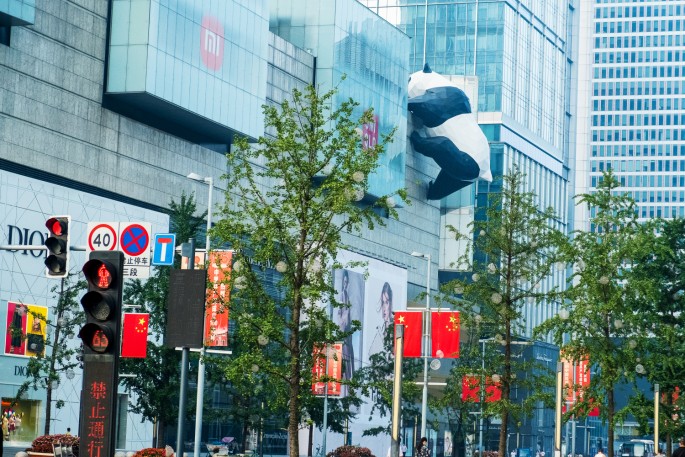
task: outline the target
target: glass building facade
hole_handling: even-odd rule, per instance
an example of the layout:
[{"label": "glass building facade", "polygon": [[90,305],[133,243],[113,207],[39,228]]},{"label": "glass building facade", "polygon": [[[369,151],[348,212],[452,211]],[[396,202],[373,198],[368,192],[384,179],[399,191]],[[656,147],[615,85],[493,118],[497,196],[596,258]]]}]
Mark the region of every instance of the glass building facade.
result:
[{"label": "glass building facade", "polygon": [[[386,147],[385,153],[379,159],[380,166],[376,173],[369,177],[369,194],[377,196],[385,195],[405,186],[407,103],[408,60],[410,55],[410,40],[405,34],[356,1],[342,0],[279,0],[272,3],[270,26],[272,32],[301,48],[311,50],[316,57],[316,84],[325,90],[338,86],[334,102],[338,105],[351,98],[359,104],[354,116],[358,116],[366,109],[373,108],[375,116],[374,125],[369,125],[365,129],[372,143],[395,128],[394,141]],[[340,82],[343,75],[347,78]]]},{"label": "glass building facade", "polygon": [[107,80],[107,93],[145,109],[153,106],[161,108],[152,110],[152,116],[167,116],[169,121],[192,126],[197,131],[216,138],[210,139],[230,138],[231,132],[239,132],[255,139],[264,132],[262,108],[265,103],[268,41],[268,9],[266,0],[230,0],[219,2],[206,2],[202,0],[113,0],[112,9]]},{"label": "glass building facade", "polygon": [[673,218],[685,216],[685,118],[685,81],[685,1],[623,1],[594,0],[591,21],[592,50],[590,107],[591,133],[589,138],[588,185],[590,191],[595,188],[603,172],[612,169],[622,186],[635,200],[639,207],[638,215],[642,220],[657,217]]},{"label": "glass building facade", "polygon": [[32,25],[35,21],[35,0],[0,0],[0,27]]},{"label": "glass building facade", "polygon": [[[427,62],[434,71],[445,75],[477,78],[477,98],[471,102],[478,112],[478,121],[491,144],[491,166],[493,175],[500,176],[516,166],[527,174],[527,190],[537,193],[540,208],[552,207],[557,211],[556,225],[562,232],[572,229],[570,199],[575,191],[569,179],[574,127],[573,107],[570,98],[573,70],[572,32],[574,25],[574,3],[567,0],[530,0],[513,3],[508,1],[444,0],[362,0],[365,5],[411,36],[410,71],[418,71]],[[487,193],[500,189],[501,181],[496,178],[492,183],[481,181],[446,198],[442,203],[445,222],[453,226],[466,227],[475,214],[473,207],[487,205]],[[532,304],[526,312],[526,334],[556,311],[556,307],[542,308]],[[459,273],[449,270],[457,256],[444,251],[441,255],[441,280],[447,280]],[[564,286],[565,275],[553,273],[542,287]]]},{"label": "glass building facade", "polygon": [[[472,106],[477,107],[477,119],[491,145],[491,168],[495,178],[492,183],[480,181],[442,200],[443,224],[466,229],[476,216],[476,209],[489,205],[488,192],[498,192],[502,185],[501,176],[516,166],[527,175],[525,190],[536,193],[540,208],[553,207],[557,216],[552,223],[561,231],[569,233],[573,228],[571,200],[575,192],[572,165],[575,156],[576,102],[571,96],[575,83],[576,37],[578,0],[558,0],[482,1],[476,0],[361,0],[366,5],[412,37],[410,56],[410,71],[419,71],[426,62],[436,72],[452,77],[477,78],[477,92],[471,98]],[[520,447],[552,452],[553,412],[539,405],[531,418],[525,418],[510,430],[519,440],[507,443],[510,448]],[[557,313],[558,303],[523,303],[522,336],[531,337],[534,328]],[[451,267],[460,253],[459,246],[441,247],[439,280],[443,282],[465,274]],[[565,287],[568,271],[554,269],[541,283],[541,291]],[[536,342],[532,358],[557,359],[546,343]],[[499,430],[485,428],[484,449],[496,449]]]}]

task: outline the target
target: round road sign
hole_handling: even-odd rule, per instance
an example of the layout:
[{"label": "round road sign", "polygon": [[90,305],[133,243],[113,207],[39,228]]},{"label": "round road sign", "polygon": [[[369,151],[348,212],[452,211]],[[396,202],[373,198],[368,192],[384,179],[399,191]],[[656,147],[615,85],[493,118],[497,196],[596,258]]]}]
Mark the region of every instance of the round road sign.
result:
[{"label": "round road sign", "polygon": [[103,223],[97,225],[90,230],[88,234],[88,246],[91,251],[98,250],[115,250],[117,247],[117,231],[111,224]]},{"label": "round road sign", "polygon": [[121,250],[126,254],[130,256],[138,256],[147,252],[150,240],[150,236],[146,228],[138,224],[131,224],[123,229],[121,232],[121,241],[120,239]]}]

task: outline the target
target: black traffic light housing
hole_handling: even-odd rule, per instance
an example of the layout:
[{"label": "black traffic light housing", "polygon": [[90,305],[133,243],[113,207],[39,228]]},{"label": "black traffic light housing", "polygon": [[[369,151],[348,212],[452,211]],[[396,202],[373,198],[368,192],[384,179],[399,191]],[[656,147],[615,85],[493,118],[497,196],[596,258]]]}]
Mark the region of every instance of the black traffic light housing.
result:
[{"label": "black traffic light housing", "polygon": [[48,250],[48,254],[45,261],[46,269],[46,276],[50,278],[63,278],[67,276],[69,271],[70,231],[71,216],[52,216],[46,220],[46,226],[49,232],[48,236],[44,244]]},{"label": "black traffic light housing", "polygon": [[119,251],[92,251],[89,259],[82,269],[88,284],[88,292],[82,297],[81,302],[86,315],[86,324],[80,329],[79,336],[83,342],[85,355],[92,354],[112,355],[118,358],[120,345],[123,280],[123,269],[124,255]]},{"label": "black traffic light housing", "polygon": [[86,315],[86,325],[80,329],[79,336],[83,342],[83,385],[81,393],[81,408],[79,432],[81,449],[89,450],[90,454],[106,457],[114,455],[117,418],[119,410],[117,396],[121,326],[124,254],[119,251],[92,251],[83,269],[88,285],[88,292],[80,299]]}]

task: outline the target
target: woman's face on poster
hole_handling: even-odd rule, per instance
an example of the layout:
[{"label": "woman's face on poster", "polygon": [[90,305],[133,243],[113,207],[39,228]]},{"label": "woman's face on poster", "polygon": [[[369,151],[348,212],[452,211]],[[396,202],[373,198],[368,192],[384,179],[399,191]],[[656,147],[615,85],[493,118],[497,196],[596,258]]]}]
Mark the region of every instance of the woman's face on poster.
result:
[{"label": "woman's face on poster", "polygon": [[381,309],[382,317],[384,321],[388,322],[390,321],[391,313],[392,309],[389,295],[387,291],[383,290],[381,297]]}]

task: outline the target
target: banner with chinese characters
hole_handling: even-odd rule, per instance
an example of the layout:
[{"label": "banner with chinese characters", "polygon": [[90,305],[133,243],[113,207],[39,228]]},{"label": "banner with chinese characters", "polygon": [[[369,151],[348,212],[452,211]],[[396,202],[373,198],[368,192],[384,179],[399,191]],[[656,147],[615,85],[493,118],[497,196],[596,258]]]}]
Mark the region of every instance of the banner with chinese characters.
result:
[{"label": "banner with chinese characters", "polygon": [[[332,379],[328,383],[328,389],[327,394],[330,396],[340,396],[341,392],[341,385],[340,381],[342,374],[342,343],[334,343],[329,345],[328,356],[328,377]],[[316,395],[322,395],[326,394],[325,387],[326,383],[322,381],[326,373],[326,356],[323,345],[315,345],[313,349],[313,357],[314,361],[312,369],[312,393]]]},{"label": "banner with chinese characters", "polygon": [[211,286],[206,293],[207,299],[205,316],[204,335],[204,342],[206,346],[215,347],[224,347],[228,346],[228,337],[229,307],[230,291],[227,284],[231,269],[232,263],[233,251],[211,251],[209,258],[207,277]]},{"label": "banner with chinese characters", "polygon": [[10,301],[7,308],[6,323],[5,354],[9,355],[30,357],[39,355],[45,353],[46,325],[48,312],[48,308],[44,306],[34,305],[29,305]]}]

